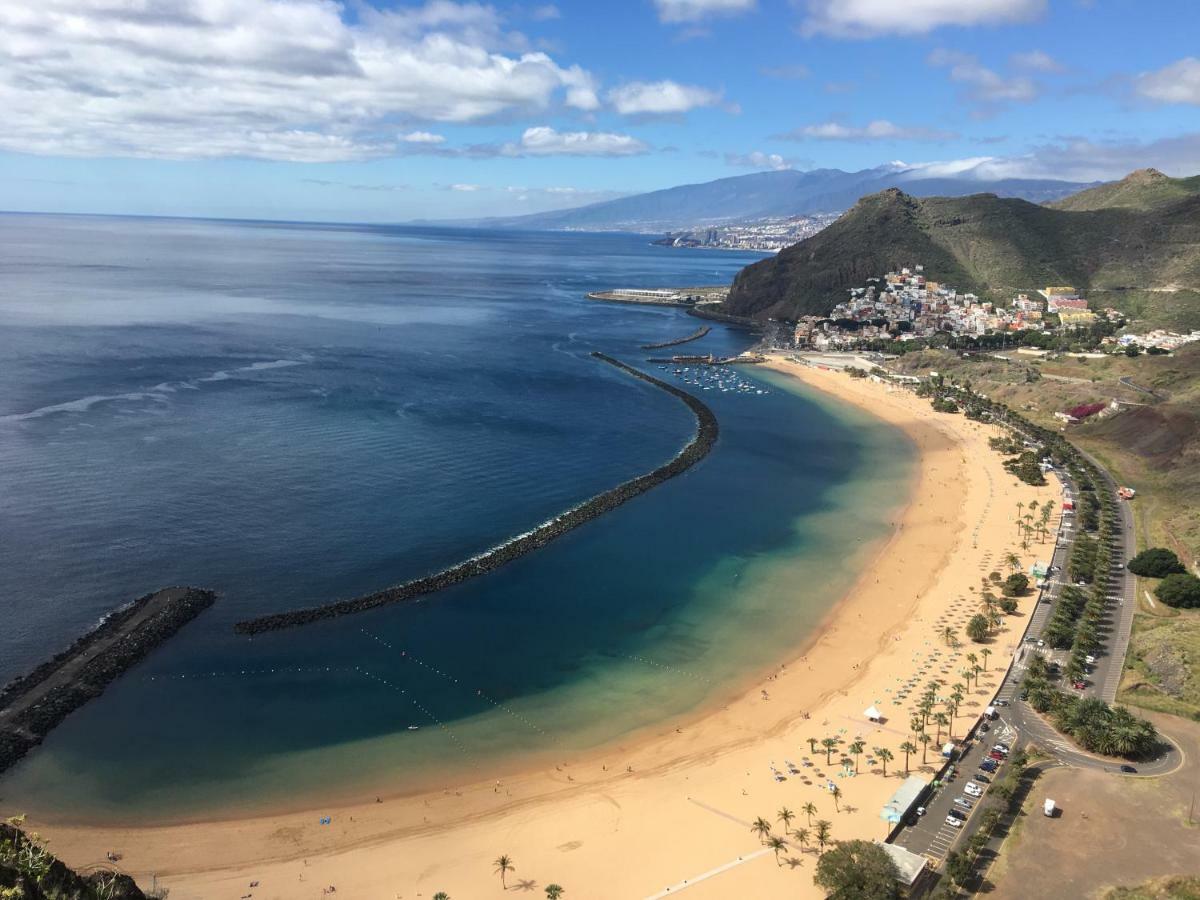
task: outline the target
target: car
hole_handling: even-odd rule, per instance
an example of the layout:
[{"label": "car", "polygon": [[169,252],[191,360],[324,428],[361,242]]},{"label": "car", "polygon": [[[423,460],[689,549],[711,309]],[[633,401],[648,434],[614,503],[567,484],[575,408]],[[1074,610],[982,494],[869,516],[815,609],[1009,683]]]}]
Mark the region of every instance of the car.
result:
[{"label": "car", "polygon": [[960,821],[965,821],[967,817],[964,813],[958,810],[951,809],[948,814],[949,816],[954,818]]},{"label": "car", "polygon": [[954,804],[961,807],[966,810],[970,811],[973,807],[973,803],[971,799],[963,796],[960,796],[954,799]]},{"label": "car", "polygon": [[999,751],[1007,755],[1010,751],[1009,745],[999,742],[993,746],[993,750]]},{"label": "car", "polygon": [[999,707],[1006,707],[1010,705],[1009,701],[1005,699],[998,699],[992,705]]},{"label": "car", "polygon": [[1072,682],[1072,687],[1076,690],[1082,691],[1086,689],[1086,682],[1079,680],[1075,680],[1077,681]]},{"label": "car", "polygon": [[945,820],[945,824],[950,826],[954,828],[962,828],[962,822],[958,819],[952,816],[948,815]]},{"label": "car", "polygon": [[990,779],[987,775],[977,773],[971,777],[976,781],[985,784],[990,784]]},{"label": "car", "polygon": [[990,725],[985,722],[981,724],[980,729],[981,732],[986,733],[990,731]]},{"label": "car", "polygon": [[972,783],[969,783],[963,786],[964,794],[965,795],[976,798],[982,796],[983,792],[982,788]]},{"label": "car", "polygon": [[993,750],[988,755],[990,759],[1000,762],[1004,760],[1005,756],[1000,751]]},{"label": "car", "polygon": [[991,760],[987,760],[981,764],[979,768],[983,771],[990,774],[995,772],[998,767],[998,762]]},{"label": "car", "polygon": [[1090,665],[1094,665],[1097,661],[1095,655],[1086,655],[1085,660],[1086,664]]},{"label": "car", "polygon": [[1126,764],[1120,765],[1120,772],[1127,774],[1136,774],[1137,770],[1134,766]]}]

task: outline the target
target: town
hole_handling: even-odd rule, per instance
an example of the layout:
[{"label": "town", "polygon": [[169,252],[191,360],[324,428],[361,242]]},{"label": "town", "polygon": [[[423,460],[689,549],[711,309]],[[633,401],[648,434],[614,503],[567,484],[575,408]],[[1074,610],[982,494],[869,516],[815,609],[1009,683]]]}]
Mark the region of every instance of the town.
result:
[{"label": "town", "polygon": [[[1033,293],[1018,293],[1004,306],[927,277],[921,264],[917,264],[867,280],[866,286],[849,289],[850,298],[834,306],[829,316],[803,316],[796,322],[791,335],[795,347],[822,350],[872,349],[899,352],[942,343],[957,346],[960,338],[998,346],[1025,344],[1045,348],[1060,346],[1063,340],[1086,349],[1103,349],[1135,355],[1141,351],[1165,353],[1200,338],[1200,330],[1185,335],[1160,330],[1141,335],[1115,335],[1127,323],[1124,314],[1109,306],[1096,311],[1072,286],[1046,286]],[[1000,340],[979,341],[989,335]]]},{"label": "town", "polygon": [[775,252],[817,233],[837,219],[840,213],[820,213],[782,218],[770,218],[723,225],[710,225],[687,231],[668,234],[652,243],[661,246]]}]

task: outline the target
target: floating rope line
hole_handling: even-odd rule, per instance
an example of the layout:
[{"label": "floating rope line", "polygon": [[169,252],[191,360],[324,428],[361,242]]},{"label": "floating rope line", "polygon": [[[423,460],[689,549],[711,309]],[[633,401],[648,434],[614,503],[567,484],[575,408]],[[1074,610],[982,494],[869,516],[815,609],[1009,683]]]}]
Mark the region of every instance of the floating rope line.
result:
[{"label": "floating rope line", "polygon": [[385,678],[367,670],[357,667],[355,669],[362,675],[375,681],[401,694],[430,719],[439,726],[460,752],[465,756],[472,767],[477,767],[474,757],[466,747],[445,723],[404,689],[392,683]]},{"label": "floating rope line", "polygon": [[319,666],[299,667],[281,666],[279,667],[188,673],[172,673],[147,676],[147,681],[203,680],[207,679],[261,676],[277,674],[336,674],[355,673],[358,667],[342,666]]},{"label": "floating rope line", "polygon": [[[434,673],[466,689],[471,689],[463,684],[459,679],[419,658],[406,649],[393,646],[390,642],[367,630],[359,628],[364,635],[392,651],[398,653],[407,660],[413,662]],[[491,697],[481,689],[475,689],[475,695],[496,707],[544,737],[555,741],[559,740],[544,729],[520,713],[514,710],[506,704]]]},{"label": "floating rope line", "polygon": [[652,666],[685,677],[708,684],[713,684],[712,680],[701,675],[696,674],[688,670],[660,662],[641,656],[625,654],[617,654],[622,658]]}]

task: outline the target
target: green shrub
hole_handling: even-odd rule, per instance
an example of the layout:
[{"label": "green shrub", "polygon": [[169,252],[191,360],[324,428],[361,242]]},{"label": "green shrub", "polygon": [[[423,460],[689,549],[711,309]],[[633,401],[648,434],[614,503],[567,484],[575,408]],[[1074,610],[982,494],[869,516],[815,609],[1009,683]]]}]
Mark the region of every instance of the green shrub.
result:
[{"label": "green shrub", "polygon": [[1143,551],[1135,556],[1128,564],[1128,569],[1135,574],[1141,576],[1161,578],[1173,574],[1181,574],[1187,571],[1173,551],[1165,548],[1155,547]]}]

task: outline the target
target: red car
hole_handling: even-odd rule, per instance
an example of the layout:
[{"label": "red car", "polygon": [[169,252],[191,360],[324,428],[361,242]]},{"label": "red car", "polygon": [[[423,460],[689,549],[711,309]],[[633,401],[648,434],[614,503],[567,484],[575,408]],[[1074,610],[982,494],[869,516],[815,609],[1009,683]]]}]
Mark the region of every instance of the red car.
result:
[{"label": "red car", "polygon": [[999,762],[1003,761],[1005,758],[1003,754],[998,751],[994,750],[989,753],[989,758],[990,758]]},{"label": "red car", "polygon": [[1086,683],[1082,681],[1076,681],[1071,684],[1074,689],[1082,691],[1086,688]]}]

